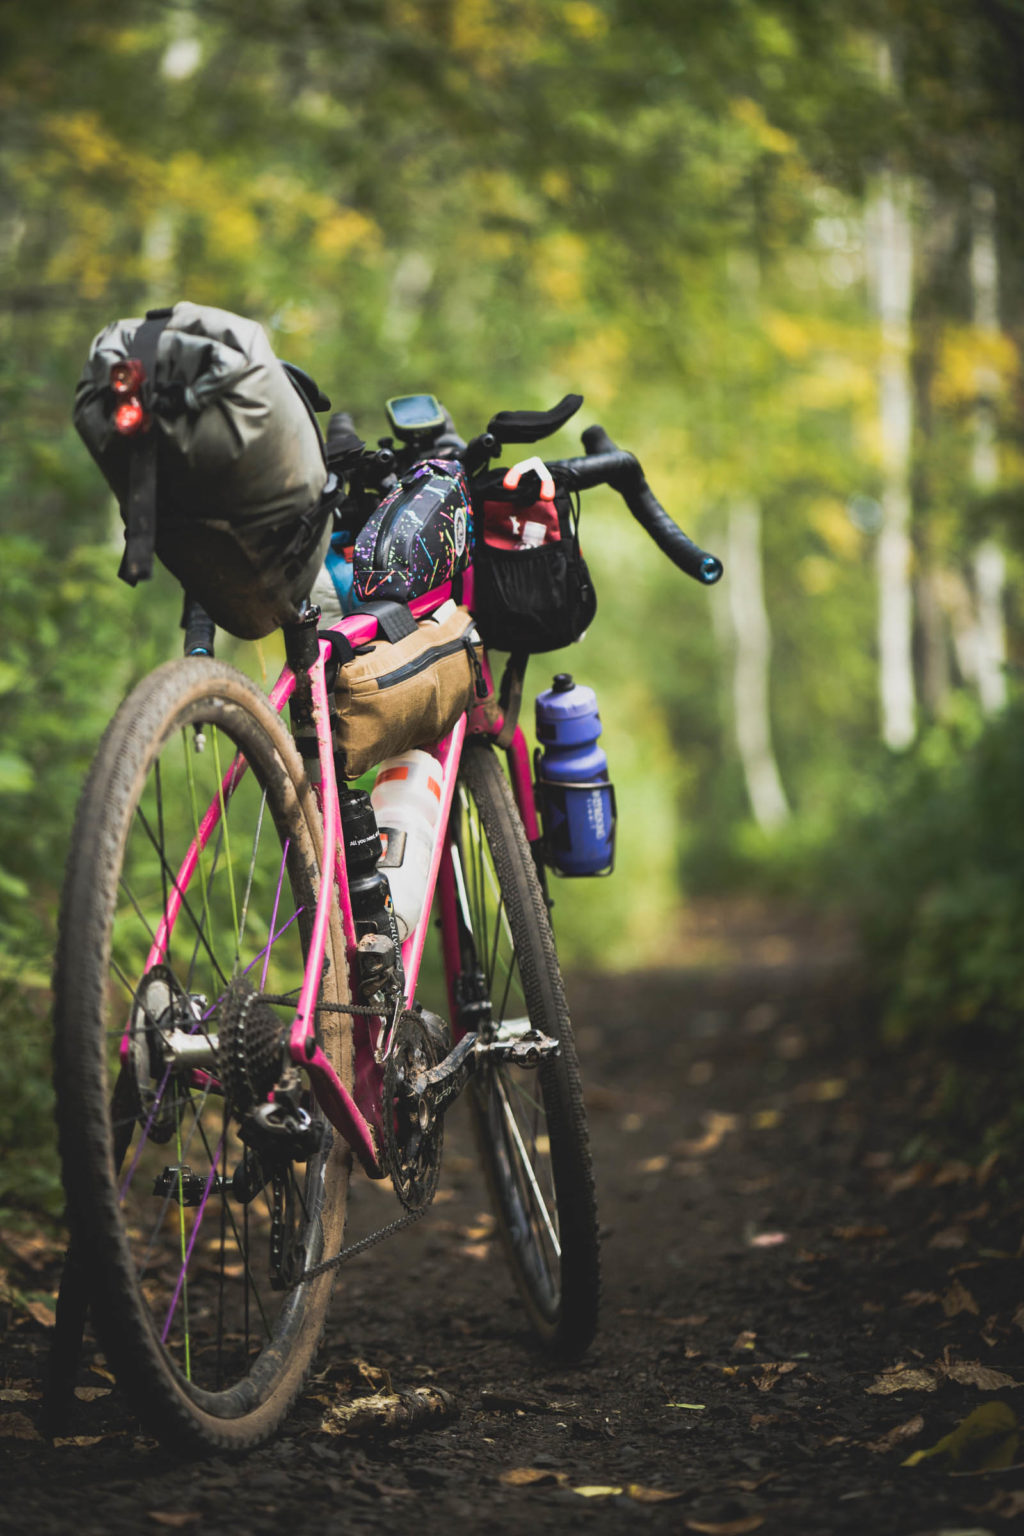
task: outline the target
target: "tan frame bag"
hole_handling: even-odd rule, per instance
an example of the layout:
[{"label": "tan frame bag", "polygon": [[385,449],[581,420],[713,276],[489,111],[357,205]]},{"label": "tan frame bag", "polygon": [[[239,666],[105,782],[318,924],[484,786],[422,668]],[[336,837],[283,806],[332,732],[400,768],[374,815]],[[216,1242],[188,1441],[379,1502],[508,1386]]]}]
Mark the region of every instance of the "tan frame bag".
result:
[{"label": "tan frame bag", "polygon": [[336,735],[341,775],[353,780],[389,756],[437,741],[451,731],[461,714],[486,698],[488,693],[482,666],[482,644],[469,609],[446,604],[435,614],[417,624],[416,632],[391,643],[381,636],[357,650],[355,656],[340,668],[335,689],[337,714]]}]

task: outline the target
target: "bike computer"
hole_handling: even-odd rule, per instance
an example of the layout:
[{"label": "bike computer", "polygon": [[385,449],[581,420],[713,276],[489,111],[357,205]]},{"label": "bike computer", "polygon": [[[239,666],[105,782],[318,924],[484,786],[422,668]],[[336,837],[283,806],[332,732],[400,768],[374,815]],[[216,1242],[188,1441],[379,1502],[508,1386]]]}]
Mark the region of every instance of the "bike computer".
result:
[{"label": "bike computer", "polygon": [[435,397],[430,394],[414,394],[388,399],[385,406],[389,422],[396,436],[406,442],[437,435],[446,424],[444,411]]}]

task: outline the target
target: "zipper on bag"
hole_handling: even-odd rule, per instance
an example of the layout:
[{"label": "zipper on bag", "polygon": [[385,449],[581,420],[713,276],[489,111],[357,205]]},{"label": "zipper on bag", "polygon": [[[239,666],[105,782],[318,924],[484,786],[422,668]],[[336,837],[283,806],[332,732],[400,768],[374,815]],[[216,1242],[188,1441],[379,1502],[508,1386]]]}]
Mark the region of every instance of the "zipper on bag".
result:
[{"label": "zipper on bag", "polygon": [[377,689],[382,690],[398,684],[428,669],[441,660],[467,649],[472,659],[475,681],[475,690],[479,697],[485,697],[479,690],[483,681],[482,668],[473,648],[473,644],[468,629],[465,634],[441,645],[435,646],[391,672],[382,675],[376,679]]}]

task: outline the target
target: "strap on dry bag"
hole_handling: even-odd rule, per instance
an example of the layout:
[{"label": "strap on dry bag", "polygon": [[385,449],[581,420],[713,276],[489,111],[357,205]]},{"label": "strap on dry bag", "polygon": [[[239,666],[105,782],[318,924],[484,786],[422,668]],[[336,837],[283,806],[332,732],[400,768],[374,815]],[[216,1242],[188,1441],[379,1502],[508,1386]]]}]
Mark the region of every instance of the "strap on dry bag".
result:
[{"label": "strap on dry bag", "polygon": [[[152,576],[156,530],[157,430],[150,424],[131,445],[128,495],[125,510],[125,549],[118,576],[132,587]],[[173,312],[171,308],[148,310],[146,318],[136,331],[132,345],[133,355],[141,362],[144,374],[142,389],[143,403],[151,412],[155,390],[155,365],[159,338]]]}]

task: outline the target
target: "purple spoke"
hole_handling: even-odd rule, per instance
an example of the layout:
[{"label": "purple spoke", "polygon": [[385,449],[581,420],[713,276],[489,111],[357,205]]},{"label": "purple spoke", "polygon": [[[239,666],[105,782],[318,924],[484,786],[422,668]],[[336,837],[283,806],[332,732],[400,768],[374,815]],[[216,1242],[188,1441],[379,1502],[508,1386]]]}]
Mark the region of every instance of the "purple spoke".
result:
[{"label": "purple spoke", "polygon": [[198,1236],[209,1195],[217,1172],[217,1166],[225,1143],[222,1137],[211,1163],[211,1167],[201,1201],[197,1210],[185,1257],[180,1269],[161,1336],[161,1344],[166,1342],[181,1293],[194,1246]]},{"label": "purple spoke", "polygon": [[[283,847],[278,882],[270,926],[270,931],[273,936],[283,884],[290,839],[286,839]],[[265,991],[266,981],[270,960],[270,948],[274,941],[273,937],[264,952],[264,963],[260,985],[260,992]]]},{"label": "purple spoke", "polygon": [[168,1066],[155,1095],[153,1105],[140,1136],[130,1165],[119,1191],[119,1201],[123,1204],[133,1179],[142,1153],[147,1144],[150,1132],[164,1093],[171,1076],[171,1070]]},{"label": "purple spoke", "polygon": [[261,992],[264,988],[267,969],[269,965],[269,954],[270,950],[295,922],[305,909],[301,906],[293,915],[277,932],[272,934],[265,949],[259,952],[241,974],[245,975],[265,956],[266,962],[261,980]]}]

